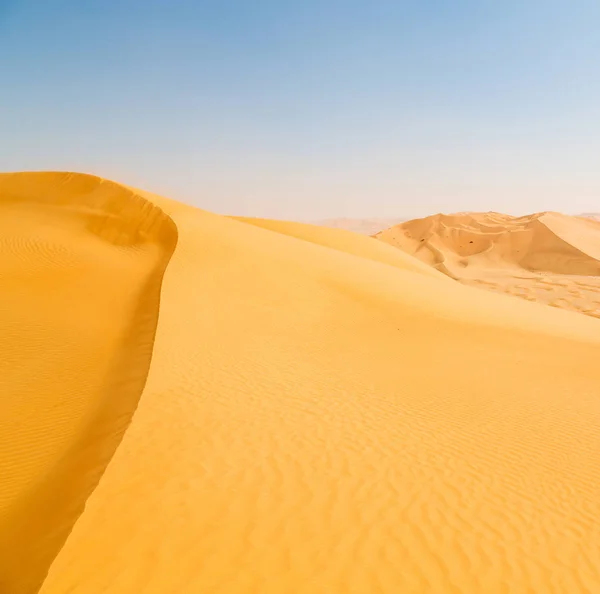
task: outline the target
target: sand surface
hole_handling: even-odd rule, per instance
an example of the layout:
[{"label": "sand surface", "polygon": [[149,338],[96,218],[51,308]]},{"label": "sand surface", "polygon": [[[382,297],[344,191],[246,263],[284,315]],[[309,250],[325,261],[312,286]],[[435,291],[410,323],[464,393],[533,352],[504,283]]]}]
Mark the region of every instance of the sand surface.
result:
[{"label": "sand surface", "polygon": [[119,443],[139,400],[149,367],[159,308],[160,281],[176,241],[176,227],[162,211],[118,185],[89,177],[69,175],[0,175],[0,593],[37,592],[54,557],[59,551]]},{"label": "sand surface", "polygon": [[378,233],[375,237],[385,243],[398,247],[464,284],[507,294],[559,308],[579,312],[600,319],[600,222],[590,215],[578,217],[549,212],[517,218],[496,213],[467,213],[455,215],[437,215],[404,223]]},{"label": "sand surface", "polygon": [[[0,446],[9,471],[0,473],[2,553],[18,551],[0,566],[2,592],[30,594],[52,561],[41,594],[210,594],[587,593],[600,592],[600,367],[600,320],[463,286],[390,246],[339,230],[261,220],[225,218],[144,192],[85,176],[27,174],[0,178],[2,226],[0,274],[9,291],[1,293],[2,361],[22,360],[19,373],[2,375],[2,426]],[[157,288],[166,262],[155,341],[156,290],[140,290],[150,279]],[[114,234],[99,235],[84,220],[92,210]],[[64,474],[54,483],[55,469],[76,467],[91,479],[81,486],[80,474]],[[64,254],[62,270],[55,270],[48,249]],[[13,210],[15,186],[27,207]],[[131,325],[141,309],[147,327]],[[48,303],[43,292],[51,286],[58,298]],[[60,403],[60,422],[53,421],[54,403]],[[143,223],[155,215],[161,222],[158,228]],[[52,222],[42,213],[58,206]],[[140,239],[135,221],[148,228]],[[48,373],[47,356],[57,365]]]},{"label": "sand surface", "polygon": [[595,220],[600,221],[600,213],[583,213],[579,215],[578,216]]},{"label": "sand surface", "polygon": [[396,218],[342,218],[327,219],[315,222],[316,225],[332,228],[342,229],[365,235],[372,235],[378,232],[400,223],[406,219],[398,217]]}]

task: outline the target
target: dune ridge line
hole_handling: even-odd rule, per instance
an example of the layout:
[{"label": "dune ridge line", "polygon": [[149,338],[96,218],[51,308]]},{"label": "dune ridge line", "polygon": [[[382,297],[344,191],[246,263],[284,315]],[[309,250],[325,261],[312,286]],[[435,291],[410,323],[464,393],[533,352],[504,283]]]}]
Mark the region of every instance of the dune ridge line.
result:
[{"label": "dune ridge line", "polygon": [[11,360],[0,382],[2,399],[0,473],[0,591],[15,594],[37,593],[50,566],[102,476],[132,418],[144,386],[151,360],[158,317],[162,278],[177,242],[177,226],[160,208],[116,183],[82,173],[31,173],[0,174],[0,278],[3,285],[0,348],[5,358]]}]

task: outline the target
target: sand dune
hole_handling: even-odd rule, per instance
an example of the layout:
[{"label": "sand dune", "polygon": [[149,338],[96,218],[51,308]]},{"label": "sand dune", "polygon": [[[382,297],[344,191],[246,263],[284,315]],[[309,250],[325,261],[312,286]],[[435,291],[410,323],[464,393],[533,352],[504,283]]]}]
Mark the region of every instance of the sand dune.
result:
[{"label": "sand dune", "polygon": [[600,221],[600,213],[583,213],[579,215],[578,216],[595,220]]},{"label": "sand dune", "polygon": [[12,594],[36,592],[119,442],[141,395],[150,363],[151,349],[157,322],[160,285],[166,265],[176,243],[176,227],[161,210],[115,184],[84,176],[43,174],[5,175],[0,175],[0,411],[0,591]]},{"label": "sand dune", "polygon": [[236,220],[303,240],[369,260],[384,263],[401,269],[419,273],[442,280],[447,278],[419,260],[398,250],[393,249],[381,242],[375,242],[368,236],[357,235],[353,232],[342,229],[324,229],[319,226],[300,223],[243,217],[231,217]]},{"label": "sand dune", "polygon": [[407,222],[379,233],[375,236],[385,243],[398,247],[462,283],[508,294],[560,308],[576,311],[600,318],[600,223],[590,218],[568,216],[557,213],[546,212],[518,218],[496,213],[468,213],[456,215],[437,215]]},{"label": "sand dune", "polygon": [[[101,477],[97,487],[80,489],[74,476],[62,482],[63,500],[77,504],[88,495],[84,513],[57,516],[53,527],[41,521],[54,503],[40,486],[29,500],[15,475],[1,473],[3,502],[9,494],[8,518],[24,501],[29,507],[27,539],[14,523],[3,521],[0,541],[21,545],[21,560],[1,565],[0,582],[8,592],[38,592],[25,561],[35,541],[38,573],[54,557],[41,594],[294,593],[420,593],[597,592],[600,588],[600,485],[599,320],[461,286],[389,246],[344,232],[271,221],[225,218],[147,193],[88,177],[30,174],[19,179],[34,206],[12,217],[3,237],[1,268],[16,296],[1,295],[1,318],[12,339],[2,342],[2,357],[28,354],[25,373],[3,377],[2,407],[16,394],[27,413],[17,410],[0,435],[3,452],[14,444],[13,465],[20,470],[20,460],[35,460],[38,477],[78,455],[90,476]],[[64,253],[64,276],[47,269],[47,249],[32,249],[45,202],[64,191],[66,211],[88,212],[90,185],[96,209],[106,207],[105,228],[136,229],[131,219],[161,212],[164,231],[133,249],[112,247],[79,224],[52,224],[57,253]],[[129,321],[139,301],[140,278],[159,274],[174,241],[171,219],[177,227],[177,246],[164,275],[157,332],[135,333]],[[147,364],[122,365],[121,394],[102,389],[116,379],[102,361],[124,356],[114,334],[145,337],[145,355],[153,347],[151,367],[140,399],[138,390]],[[74,333],[78,348],[57,350],[57,362],[70,363],[61,376],[49,376],[37,359],[50,345],[65,345]],[[61,424],[49,426],[38,407],[62,396]],[[43,313],[45,342],[28,333],[29,317]],[[40,292],[50,286],[60,292],[54,308],[41,308]],[[2,209],[13,191],[11,178],[0,178]],[[122,429],[132,415],[119,409],[121,401],[138,404],[121,442]],[[52,536],[57,529],[70,535],[59,553]],[[19,283],[18,269],[36,281],[31,292]],[[145,293],[144,311],[156,313],[156,295]],[[110,253],[112,261],[77,259],[81,251],[88,255]],[[78,439],[88,439],[103,451],[79,450]],[[26,246],[27,258],[11,264],[19,246]],[[73,290],[90,282],[86,295]],[[68,315],[80,307],[76,324]],[[129,303],[109,311],[107,304]],[[116,282],[106,282],[109,269]]]}]

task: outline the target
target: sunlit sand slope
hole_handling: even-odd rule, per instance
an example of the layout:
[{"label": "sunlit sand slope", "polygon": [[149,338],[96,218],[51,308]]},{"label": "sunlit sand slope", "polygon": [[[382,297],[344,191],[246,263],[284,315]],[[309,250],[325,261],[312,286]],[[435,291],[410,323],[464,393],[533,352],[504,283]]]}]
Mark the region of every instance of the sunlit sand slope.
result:
[{"label": "sunlit sand slope", "polygon": [[337,250],[353,255],[390,265],[401,269],[420,273],[428,276],[447,280],[447,277],[419,260],[382,242],[374,241],[371,237],[357,234],[344,229],[330,229],[319,226],[292,222],[242,217],[232,217],[237,220],[251,224],[256,226]]},{"label": "sunlit sand slope", "polygon": [[314,224],[331,228],[342,229],[366,235],[371,235],[388,228],[401,222],[407,219],[397,218],[371,218],[363,219],[342,218],[328,219],[319,221]]},{"label": "sunlit sand slope", "polygon": [[0,179],[0,591],[4,594],[28,594],[38,591],[50,565],[62,545],[115,450],[136,407],[147,376],[158,315],[160,282],[176,241],[176,228],[170,219],[156,207],[118,185],[88,176],[64,174],[1,174]]},{"label": "sunlit sand slope", "polygon": [[173,218],[180,232],[178,245],[164,278],[160,319],[148,382],[127,432],[50,571],[42,594],[226,594],[571,593],[600,592],[600,398],[600,320],[468,288],[375,259],[363,239],[342,249],[339,236],[305,236],[306,229],[252,224],[221,217],[141,192]]},{"label": "sunlit sand slope", "polygon": [[386,243],[400,248],[462,283],[508,294],[560,308],[581,312],[593,317],[600,317],[600,222],[587,218],[570,216],[547,212],[518,218],[494,213],[470,213],[458,215],[437,215],[404,223],[379,233],[375,237]]},{"label": "sunlit sand slope", "polygon": [[583,213],[579,215],[578,216],[586,218],[591,219],[598,221],[600,221],[600,213]]}]

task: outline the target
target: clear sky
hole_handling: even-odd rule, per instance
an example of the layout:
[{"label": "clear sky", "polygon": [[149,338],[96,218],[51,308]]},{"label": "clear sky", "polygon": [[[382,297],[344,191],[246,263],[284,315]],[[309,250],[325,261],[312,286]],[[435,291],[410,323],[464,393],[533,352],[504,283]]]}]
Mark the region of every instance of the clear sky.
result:
[{"label": "clear sky", "polygon": [[600,1],[594,0],[116,0],[0,0],[0,170],[52,169],[91,172],[223,213],[307,220],[332,217],[423,216],[441,211],[492,210],[518,214],[542,210],[570,212],[600,211]]}]

